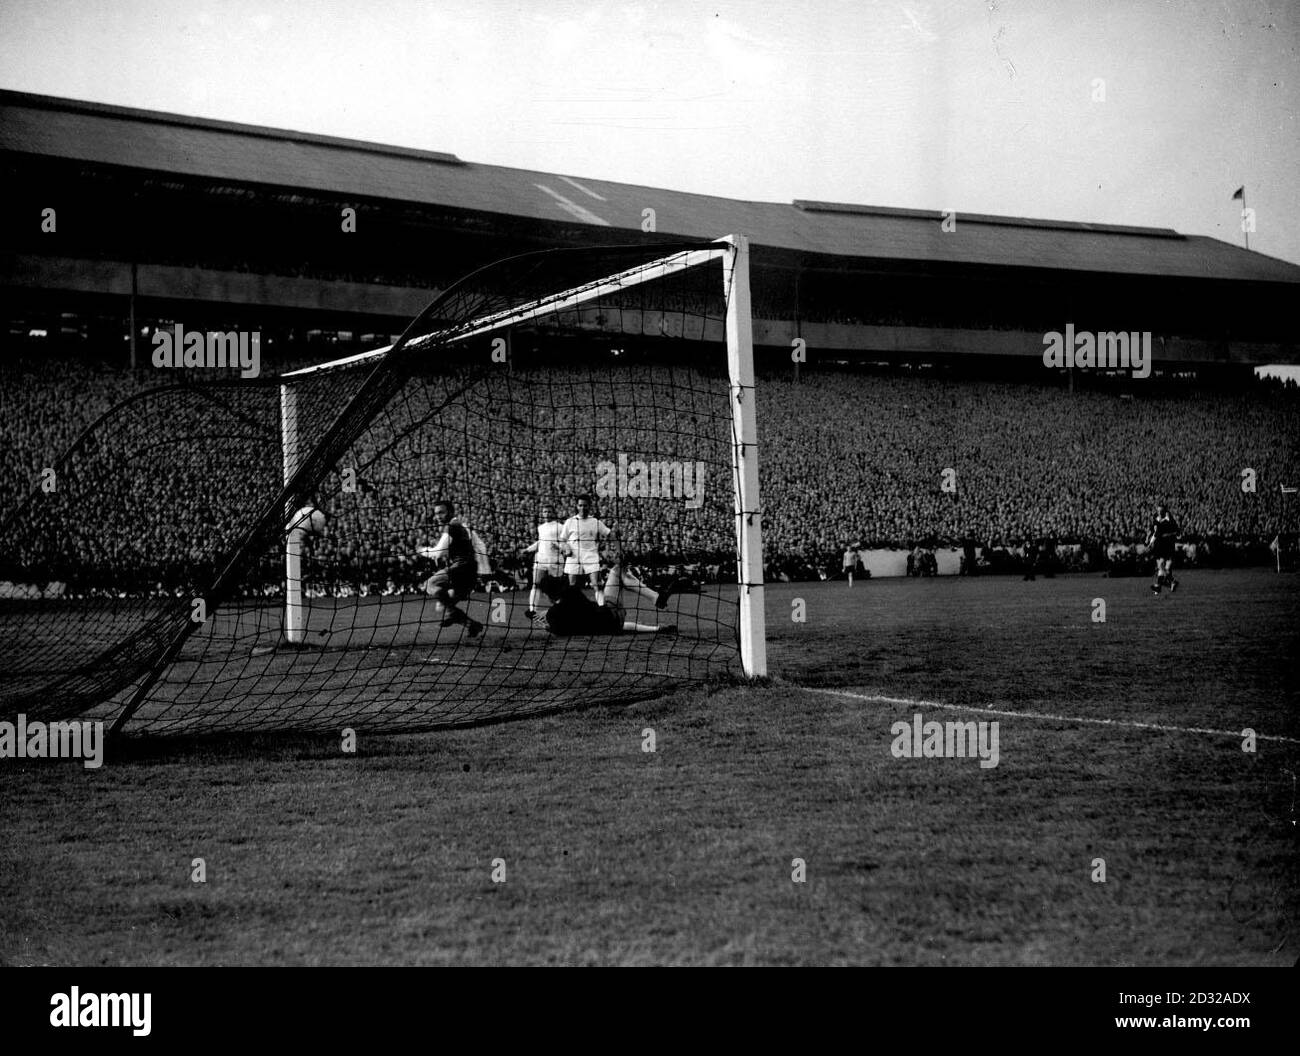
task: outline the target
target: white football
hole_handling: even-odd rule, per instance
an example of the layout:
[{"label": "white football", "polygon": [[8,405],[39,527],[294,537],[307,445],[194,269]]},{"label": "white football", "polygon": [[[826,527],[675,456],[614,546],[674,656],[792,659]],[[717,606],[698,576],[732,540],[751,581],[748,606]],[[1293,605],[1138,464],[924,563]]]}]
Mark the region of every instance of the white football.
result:
[{"label": "white football", "polygon": [[308,504],[293,513],[289,519],[287,532],[299,531],[314,535],[323,535],[326,527],[326,517],[322,510]]}]

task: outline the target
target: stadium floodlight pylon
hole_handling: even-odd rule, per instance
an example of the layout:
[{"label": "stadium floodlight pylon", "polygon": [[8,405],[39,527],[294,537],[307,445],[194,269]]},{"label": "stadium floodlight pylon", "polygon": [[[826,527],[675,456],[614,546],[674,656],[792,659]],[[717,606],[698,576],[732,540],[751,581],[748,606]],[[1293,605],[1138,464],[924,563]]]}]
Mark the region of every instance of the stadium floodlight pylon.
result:
[{"label": "stadium floodlight pylon", "polygon": [[[68,486],[53,503],[36,494],[0,530],[0,574],[45,584],[62,575],[60,591],[0,609],[0,631],[23,639],[11,662],[0,662],[0,709],[51,718],[93,713],[116,716],[115,727],[146,731],[312,728],[418,729],[489,721],[593,702],[635,699],[730,672],[765,675],[761,524],[746,240],[735,236],[713,242],[549,251],[516,257],[478,270],[435,299],[390,346],[260,381],[174,386],[137,400],[131,415],[110,411],[64,457]],[[636,624],[675,623],[679,634],[556,638],[522,617],[526,589],[470,596],[488,633],[472,640],[419,588],[432,570],[411,556],[437,537],[431,516],[434,500],[451,498],[499,567],[490,586],[520,587],[510,556],[535,539],[536,510],[551,501],[567,516],[578,491],[596,492],[597,514],[618,532],[623,562],[654,589],[675,581],[679,591],[662,610],[640,597],[619,598]],[[118,496],[124,475],[154,502],[127,501],[111,532],[137,533],[158,552],[131,553],[125,570],[94,560],[78,569],[78,541],[58,522]],[[325,511],[323,536],[286,530],[287,515],[307,505]],[[194,508],[208,515],[179,575],[174,558]],[[178,511],[164,500],[178,478],[190,487]],[[158,464],[159,432],[181,469]],[[232,435],[242,447],[226,460],[213,456]]]}]

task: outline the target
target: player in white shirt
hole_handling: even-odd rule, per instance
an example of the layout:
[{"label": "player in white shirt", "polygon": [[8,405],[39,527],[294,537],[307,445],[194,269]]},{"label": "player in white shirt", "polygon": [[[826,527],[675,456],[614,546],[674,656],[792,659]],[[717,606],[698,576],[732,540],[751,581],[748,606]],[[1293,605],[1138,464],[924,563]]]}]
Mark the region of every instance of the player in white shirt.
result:
[{"label": "player in white shirt", "polygon": [[577,513],[564,522],[561,533],[562,543],[566,549],[564,571],[571,585],[577,585],[582,577],[586,577],[596,596],[598,604],[603,603],[599,580],[601,565],[601,546],[612,538],[613,533],[603,522],[591,515],[592,501],[588,494],[579,495],[575,503]]},{"label": "player in white shirt", "polygon": [[565,546],[563,534],[564,524],[558,519],[554,505],[547,503],[542,506],[540,523],[537,528],[537,540],[522,552],[534,554],[532,579],[527,616],[531,619],[536,618],[539,602],[544,593],[540,585],[545,577],[550,576],[562,578],[564,574],[565,558],[564,552]]}]

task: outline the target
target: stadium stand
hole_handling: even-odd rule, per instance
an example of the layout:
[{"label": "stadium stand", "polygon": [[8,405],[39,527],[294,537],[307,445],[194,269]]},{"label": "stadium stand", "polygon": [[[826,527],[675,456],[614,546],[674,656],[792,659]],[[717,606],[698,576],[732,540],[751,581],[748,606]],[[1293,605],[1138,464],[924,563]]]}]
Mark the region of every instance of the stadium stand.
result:
[{"label": "stadium stand", "polygon": [[[773,580],[836,576],[846,545],[911,552],[915,568],[938,546],[979,552],[980,571],[1015,571],[1030,540],[1043,564],[1125,571],[1142,563],[1137,545],[1156,501],[1169,502],[1198,561],[1270,561],[1268,542],[1286,530],[1277,485],[1300,479],[1297,392],[1248,381],[1253,365],[1298,362],[1292,314],[1300,267],[1211,238],[1164,229],[960,213],[956,231],[944,232],[939,212],[831,202],[762,203],[475,163],[449,154],[0,90],[0,165],[15,217],[0,255],[7,337],[0,351],[0,519],[35,486],[39,471],[114,402],[175,378],[125,367],[148,364],[150,326],[261,331],[264,375],[385,343],[441,290],[485,263],[539,248],[626,244],[742,233],[750,238],[767,574]],[[1083,329],[1151,332],[1157,376],[1140,384],[1053,375],[1042,367],[1043,334],[1069,323]],[[369,497],[336,517],[321,545],[339,575],[328,591],[406,589],[411,574],[398,551],[413,543],[364,544]],[[148,523],[107,562],[118,581],[167,586],[186,578],[184,533]],[[149,517],[184,525],[202,501],[174,476],[169,491],[131,499]],[[663,558],[665,531],[649,512],[634,545]],[[734,555],[726,553],[698,574],[729,576]],[[807,344],[807,365],[791,370],[791,342]],[[345,209],[361,213],[354,233],[340,233]],[[46,231],[37,218],[57,204],[57,231]],[[1256,492],[1240,490],[1242,469],[1256,471]],[[956,492],[941,490],[942,470],[955,470]],[[656,230],[642,227],[647,207],[657,214]],[[504,536],[489,514],[484,535]],[[505,547],[494,557],[512,573]]]},{"label": "stadium stand", "polygon": [[[969,536],[978,541],[990,571],[1016,569],[1014,550],[1028,540],[1051,540],[1071,557],[1070,567],[1123,569],[1134,560],[1155,503],[1166,500],[1178,514],[1184,537],[1202,561],[1265,561],[1282,513],[1277,484],[1300,479],[1300,391],[1265,381],[1235,393],[1192,386],[1134,400],[1104,390],[1069,393],[1039,384],[945,379],[900,373],[825,370],[792,379],[789,371],[759,377],[765,566],[770,579],[814,579],[836,574],[846,542],[881,549],[961,545]],[[13,357],[0,366],[0,510],[11,511],[36,486],[42,468],[113,403],[158,384],[158,372],[127,372],[73,358]],[[186,481],[172,477],[166,492],[133,498],[141,511],[139,536],[116,540],[111,588],[143,583],[172,590],[190,578],[184,532],[163,529],[219,513],[205,509]],[[384,480],[375,480],[377,492],[346,510],[328,510],[333,520],[321,554],[338,573],[330,592],[405,590],[416,582],[406,540],[387,547],[349,542],[371,538],[372,504],[383,501]],[[651,514],[628,537],[634,551],[673,561],[659,546],[666,529]],[[721,552],[702,578],[726,577],[734,571],[734,555]],[[503,545],[492,556],[506,575],[524,572]],[[511,534],[501,525],[477,523],[485,537],[506,540]],[[1249,466],[1258,476],[1254,493],[1241,490],[1241,470]],[[942,490],[942,472],[956,469],[956,494]]]}]

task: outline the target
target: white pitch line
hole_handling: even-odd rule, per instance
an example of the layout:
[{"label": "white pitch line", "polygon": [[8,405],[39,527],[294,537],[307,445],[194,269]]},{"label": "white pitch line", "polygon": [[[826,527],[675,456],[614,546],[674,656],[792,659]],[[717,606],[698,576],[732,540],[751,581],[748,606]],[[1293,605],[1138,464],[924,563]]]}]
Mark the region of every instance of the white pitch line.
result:
[{"label": "white pitch line", "polygon": [[[1241,731],[1146,723],[1126,720],[1104,719],[992,708],[886,696],[862,694],[839,690],[796,687],[806,692],[859,700],[872,703],[881,703],[909,707],[971,712],[1017,718],[1120,727],[1155,731],[1200,734],[1242,738]],[[1300,739],[1285,736],[1256,733],[1256,740],[1300,744]]]}]

